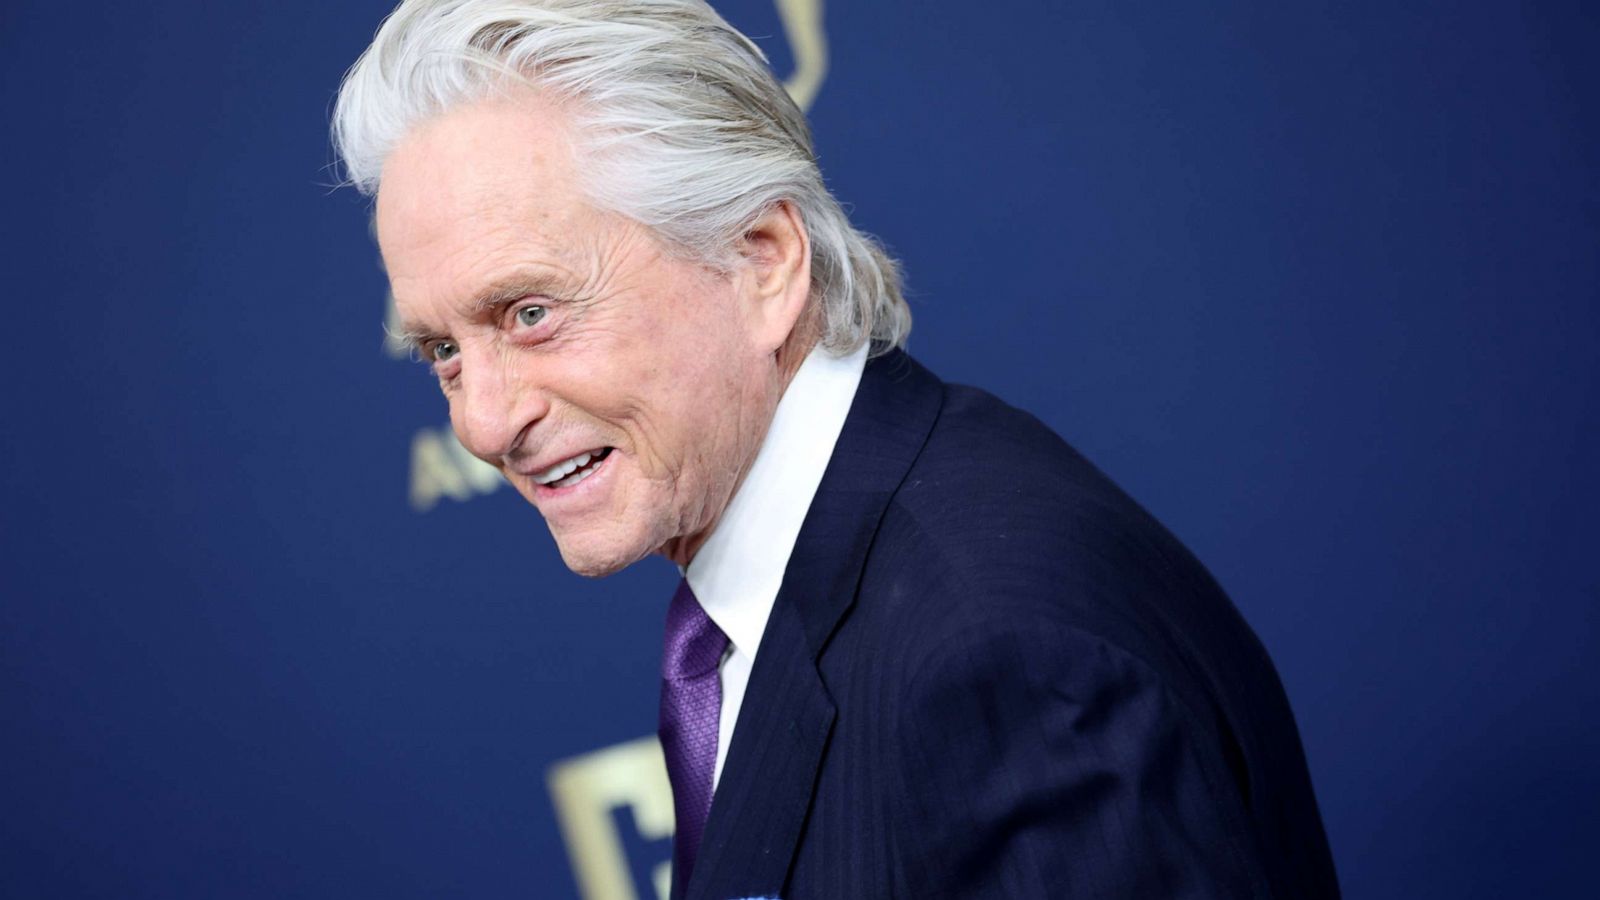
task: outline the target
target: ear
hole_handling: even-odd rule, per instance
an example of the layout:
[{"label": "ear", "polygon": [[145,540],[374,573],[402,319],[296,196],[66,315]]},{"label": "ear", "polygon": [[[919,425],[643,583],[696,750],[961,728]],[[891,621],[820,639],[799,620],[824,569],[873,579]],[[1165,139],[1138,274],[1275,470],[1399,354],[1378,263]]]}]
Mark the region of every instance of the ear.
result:
[{"label": "ear", "polygon": [[762,352],[776,353],[787,341],[805,312],[810,292],[811,250],[809,236],[795,206],[787,201],[782,201],[762,215],[741,238],[739,252],[745,264],[742,280],[748,326]]}]

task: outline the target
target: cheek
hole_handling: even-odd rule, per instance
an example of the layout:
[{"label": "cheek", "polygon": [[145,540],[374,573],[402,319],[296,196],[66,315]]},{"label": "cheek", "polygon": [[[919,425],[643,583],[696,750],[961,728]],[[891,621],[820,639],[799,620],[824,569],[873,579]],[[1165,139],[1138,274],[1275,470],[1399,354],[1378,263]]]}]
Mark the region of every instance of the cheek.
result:
[{"label": "cheek", "polygon": [[641,475],[650,481],[670,482],[672,490],[695,490],[716,479],[716,469],[733,465],[740,445],[753,348],[743,339],[732,309],[733,298],[703,286],[690,287],[666,284],[653,302],[640,303],[621,316],[592,320],[582,339],[583,373],[571,383],[579,390],[568,399],[580,410],[620,428],[627,436]]},{"label": "cheek", "polygon": [[691,329],[675,324],[645,322],[635,340],[621,341],[596,357],[591,376],[584,381],[590,395],[615,414],[642,421],[657,429],[704,427],[700,419],[713,418],[730,403],[738,383],[738,373],[745,369],[739,350],[727,333],[709,329]]},{"label": "cheek", "polygon": [[720,409],[736,400],[751,369],[749,356],[752,351],[733,321],[727,317],[701,316],[686,328],[681,322],[675,332],[659,343],[656,355],[657,369],[673,386],[677,395],[703,408]]}]

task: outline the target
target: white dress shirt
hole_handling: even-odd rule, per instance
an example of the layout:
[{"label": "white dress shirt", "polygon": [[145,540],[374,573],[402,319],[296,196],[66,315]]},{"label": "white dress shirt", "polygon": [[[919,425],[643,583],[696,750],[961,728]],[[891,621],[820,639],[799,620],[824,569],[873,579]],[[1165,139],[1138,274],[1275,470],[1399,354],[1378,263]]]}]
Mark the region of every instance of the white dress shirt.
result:
[{"label": "white dress shirt", "polygon": [[804,360],[783,395],[755,461],[713,532],[685,569],[686,580],[709,617],[730,640],[719,668],[722,694],[713,791],[720,778],[756,654],[799,531],[836,444],[864,370],[868,349],[865,345],[847,357],[834,357],[819,346]]}]

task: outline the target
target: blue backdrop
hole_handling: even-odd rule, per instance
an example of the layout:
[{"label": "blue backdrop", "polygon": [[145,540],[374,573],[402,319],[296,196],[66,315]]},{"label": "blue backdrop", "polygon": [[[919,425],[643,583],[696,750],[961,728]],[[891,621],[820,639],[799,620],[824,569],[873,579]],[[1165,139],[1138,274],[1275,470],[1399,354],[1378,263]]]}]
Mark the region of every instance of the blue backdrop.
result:
[{"label": "blue backdrop", "polygon": [[[1600,666],[1596,665],[1600,200],[1595,10],[1570,2],[1317,4],[835,0],[825,8],[826,68],[811,107],[825,172],[856,218],[906,260],[918,318],[911,349],[944,378],[977,383],[1042,416],[1166,522],[1213,570],[1273,653],[1297,713],[1341,876],[1350,897],[1589,897],[1600,821]],[[566,573],[535,511],[455,462],[442,403],[425,370],[384,353],[384,282],[360,197],[335,190],[325,126],[333,92],[390,0],[79,3],[9,0],[0,11],[5,322],[11,350],[0,475],[4,504],[0,622],[0,897],[564,897],[579,891],[546,780],[552,765],[653,731],[660,622],[676,573],[658,560],[595,583]],[[718,8],[761,41],[785,76],[798,64],[773,0],[722,0]],[[618,824],[638,885],[667,850]]]}]

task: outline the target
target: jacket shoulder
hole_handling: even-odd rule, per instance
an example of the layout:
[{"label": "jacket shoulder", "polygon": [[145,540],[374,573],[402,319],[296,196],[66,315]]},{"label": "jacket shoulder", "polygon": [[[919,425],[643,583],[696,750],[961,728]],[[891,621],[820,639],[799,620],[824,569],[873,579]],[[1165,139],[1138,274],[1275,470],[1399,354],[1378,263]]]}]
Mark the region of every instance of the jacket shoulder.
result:
[{"label": "jacket shoulder", "polygon": [[919,585],[920,602],[948,603],[943,619],[971,627],[984,618],[1042,619],[1098,634],[1162,668],[1193,639],[1192,626],[1209,622],[1215,638],[1226,643],[1253,637],[1208,572],[1167,529],[1082,455],[1038,419],[976,388],[947,384],[941,412],[925,444],[891,502],[869,559],[882,571],[898,568],[900,577],[927,581],[928,573],[939,572],[938,582]]},{"label": "jacket shoulder", "polygon": [[[972,387],[941,385],[940,411],[886,507],[866,554],[854,605],[839,636],[843,647],[824,673],[837,688],[866,679],[904,701],[895,720],[899,732],[942,746],[962,734],[995,751],[1029,752],[1026,736],[1050,709],[1060,714],[1063,731],[1041,743],[1036,766],[1002,766],[995,777],[1023,771],[1060,771],[1056,750],[1098,734],[1121,748],[1116,760],[1150,759],[1149,772],[1180,772],[1155,762],[1149,748],[1179,747],[1187,769],[1171,809],[1225,811],[1221,821],[1194,819],[1194,834],[1231,835],[1212,855],[1217,883],[1255,885],[1222,895],[1245,896],[1261,886],[1255,860],[1274,860],[1264,877],[1284,895],[1337,896],[1336,884],[1287,698],[1263,646],[1204,566],[1161,524],[1095,466],[1037,418]],[[977,771],[972,764],[949,769],[958,780]],[[1122,812],[1149,820],[1152,813],[1135,804]]]}]

